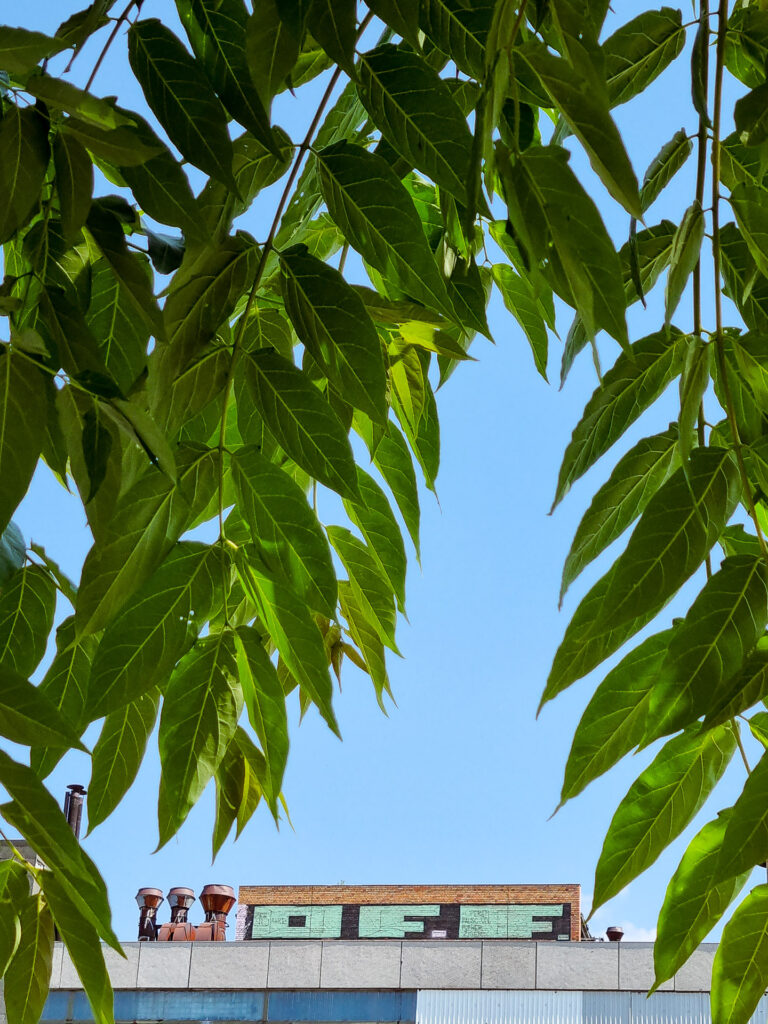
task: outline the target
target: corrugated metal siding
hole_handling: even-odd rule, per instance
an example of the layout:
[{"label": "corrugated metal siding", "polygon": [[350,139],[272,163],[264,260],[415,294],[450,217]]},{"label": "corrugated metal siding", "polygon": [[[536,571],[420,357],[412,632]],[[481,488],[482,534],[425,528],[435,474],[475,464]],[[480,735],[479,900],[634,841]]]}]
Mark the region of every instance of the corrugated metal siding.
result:
[{"label": "corrugated metal siding", "polygon": [[[264,1019],[264,993],[248,991],[231,992],[223,991],[177,991],[123,990],[114,993],[115,1021],[260,1021]],[[94,1019],[84,992],[57,991],[49,993],[42,1016],[42,1022],[89,1022]]]},{"label": "corrugated metal siding", "polygon": [[[661,992],[648,998],[644,993],[632,992],[468,991],[421,990],[417,993],[416,1024],[711,1024],[709,993]],[[768,997],[763,996],[750,1024],[768,1024]]]},{"label": "corrugated metal siding", "polygon": [[457,991],[422,990],[417,993],[416,1024],[582,1024],[582,992],[519,991],[481,991],[477,990]]}]

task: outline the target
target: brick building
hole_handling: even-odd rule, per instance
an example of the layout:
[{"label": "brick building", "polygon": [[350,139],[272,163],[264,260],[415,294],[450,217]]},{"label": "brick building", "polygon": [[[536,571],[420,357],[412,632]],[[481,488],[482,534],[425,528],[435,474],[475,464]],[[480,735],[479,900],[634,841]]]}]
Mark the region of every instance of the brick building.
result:
[{"label": "brick building", "polygon": [[[241,887],[238,911],[230,917],[229,933],[237,932],[237,941],[126,942],[126,960],[105,949],[114,989],[117,1022],[250,1022],[262,1024],[710,1024],[709,987],[714,944],[703,944],[684,967],[651,998],[645,996],[653,980],[652,944],[589,940],[581,930],[579,886],[373,886]],[[50,994],[43,1017],[45,1024],[85,1024],[92,1016],[66,951],[57,943]],[[768,1024],[768,1001],[763,998],[753,1019],[756,1024]]]}]

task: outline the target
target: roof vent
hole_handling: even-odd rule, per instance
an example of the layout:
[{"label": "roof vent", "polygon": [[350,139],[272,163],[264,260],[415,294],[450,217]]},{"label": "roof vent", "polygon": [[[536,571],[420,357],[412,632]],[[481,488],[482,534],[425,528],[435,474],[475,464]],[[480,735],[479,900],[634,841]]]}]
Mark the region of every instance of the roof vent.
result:
[{"label": "roof vent", "polygon": [[157,930],[156,913],[164,899],[162,891],[156,888],[147,887],[139,889],[135,898],[140,909],[139,929],[138,936],[139,941],[155,941],[157,937]]},{"label": "roof vent", "polygon": [[624,932],[622,928],[618,926],[611,926],[606,929],[606,934],[610,942],[619,942],[623,939]]},{"label": "roof vent", "polygon": [[188,941],[195,938],[195,927],[188,922],[188,912],[195,900],[195,894],[192,889],[184,887],[173,887],[168,894],[168,901],[171,912],[171,921],[161,926],[158,935],[158,941]]},{"label": "roof vent", "polygon": [[67,788],[64,800],[64,814],[76,838],[79,840],[84,796],[87,791],[81,784],[70,784]]},{"label": "roof vent", "polygon": [[197,927],[195,938],[199,941],[224,941],[226,937],[226,918],[236,901],[234,890],[230,885],[209,884],[205,886],[201,892],[200,901],[205,912],[205,922]]}]

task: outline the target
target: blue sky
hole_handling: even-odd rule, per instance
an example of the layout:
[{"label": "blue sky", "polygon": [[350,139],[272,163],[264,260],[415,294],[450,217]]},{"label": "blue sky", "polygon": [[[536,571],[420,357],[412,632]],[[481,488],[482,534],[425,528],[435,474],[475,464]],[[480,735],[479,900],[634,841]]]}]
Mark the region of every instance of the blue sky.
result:
[{"label": "blue sky", "polygon": [[[639,437],[661,430],[678,415],[676,387],[572,490],[554,516],[548,516],[561,455],[596,381],[589,353],[582,353],[562,393],[557,390],[561,344],[552,342],[549,386],[537,375],[524,336],[495,294],[488,314],[496,346],[478,338],[472,351],[479,361],[462,366],[438,395],[442,435],[442,464],[438,480],[439,504],[425,491],[422,498],[422,569],[410,551],[407,622],[400,621],[399,641],[404,657],[390,662],[390,676],[397,701],[388,718],[379,713],[368,678],[347,665],[336,705],[344,742],[337,741],[313,711],[298,728],[296,707],[292,707],[292,746],[285,786],[293,823],[276,830],[265,808],[259,810],[237,844],[228,844],[211,867],[212,786],[175,839],[155,856],[158,766],[154,740],[139,780],[117,812],[84,843],[109,885],[118,935],[135,938],[135,891],[141,886],[232,884],[465,882],[470,883],[580,882],[588,908],[594,870],[606,828],[621,797],[654,751],[629,759],[548,820],[556,804],[573,728],[603,672],[581,681],[535,718],[536,707],[556,647],[580,596],[618,553],[614,550],[573,586],[561,613],[556,609],[561,568],[580,516],[615,462]],[[679,127],[694,128],[686,53],[640,100],[619,109],[617,117],[639,177],[659,148]],[[90,539],[78,506],[43,467],[16,517],[26,536],[39,542],[77,579]],[[686,844],[682,838],[657,863],[594,918],[594,931],[622,923],[629,938],[651,938],[668,878]],[[119,94],[122,104],[142,109],[143,101],[127,69],[125,39],[119,38],[93,86],[102,95]],[[39,0],[4,15],[48,32],[81,5],[80,0]],[[649,225],[667,216],[677,219],[693,197],[693,159],[649,213]],[[572,162],[594,190],[617,245],[626,239],[629,218],[608,199],[579,153]],[[53,794],[61,797],[68,782],[88,783],[90,764],[84,755],[72,754],[48,780]],[[628,319],[633,340],[655,331],[664,319],[660,288],[644,310],[636,306]],[[298,139],[308,116],[303,91],[277,105],[275,119]],[[705,816],[734,800],[744,781],[741,763],[735,761]],[[92,41],[74,64],[74,80],[84,81],[99,52]],[[608,31],[649,5],[623,0],[609,18]],[[264,238],[266,197],[242,224],[258,238]],[[167,0],[145,0],[142,15],[176,18]],[[669,606],[658,629],[686,607],[685,598]],[[711,282],[705,277],[705,324],[711,325]],[[675,322],[690,327],[688,296]],[[613,341],[602,343],[606,364],[617,354]],[[571,318],[561,311],[558,325],[564,338]]]}]

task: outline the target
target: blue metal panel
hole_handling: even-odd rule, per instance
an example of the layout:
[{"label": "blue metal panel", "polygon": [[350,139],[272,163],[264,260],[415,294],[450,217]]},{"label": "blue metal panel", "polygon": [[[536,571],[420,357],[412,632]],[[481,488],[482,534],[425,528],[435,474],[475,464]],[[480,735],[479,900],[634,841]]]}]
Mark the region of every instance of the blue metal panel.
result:
[{"label": "blue metal panel", "polygon": [[417,1001],[417,1024],[582,1024],[582,992],[571,992],[500,990],[475,990],[419,990]]},{"label": "blue metal panel", "polygon": [[411,1022],[415,1021],[416,993],[408,991],[275,991],[268,993],[267,1006],[267,1020],[271,1022],[281,1021],[302,1022]]},{"label": "blue metal panel", "polygon": [[583,1024],[636,1024],[631,1012],[630,992],[599,992],[585,991],[582,998],[582,1016]]},{"label": "blue metal panel", "polygon": [[[247,991],[175,991],[127,990],[115,992],[115,1020],[121,1021],[264,1021],[264,993]],[[60,991],[50,993],[43,1012],[42,1022],[86,1022],[94,1020],[84,993]]]}]

